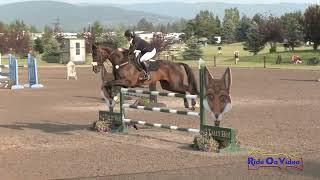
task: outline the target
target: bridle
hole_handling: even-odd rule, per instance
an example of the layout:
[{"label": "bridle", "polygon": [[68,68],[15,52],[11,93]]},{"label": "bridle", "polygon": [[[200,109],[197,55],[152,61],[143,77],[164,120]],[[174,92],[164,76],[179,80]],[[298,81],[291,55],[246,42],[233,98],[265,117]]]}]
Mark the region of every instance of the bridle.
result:
[{"label": "bridle", "polygon": [[[100,51],[99,54],[100,58],[99,56],[100,61],[98,62],[92,62],[92,66],[99,66],[99,67],[103,66],[103,63]],[[116,69],[120,69],[119,68],[128,64],[129,64],[129,62],[125,62],[123,63],[122,63],[118,65],[114,65],[115,70]],[[109,59],[109,61],[112,57],[112,56],[116,51],[116,49],[114,50],[108,55],[107,54],[107,59]]]},{"label": "bridle", "polygon": [[[99,58],[98,56],[99,60],[98,62],[92,62],[92,66],[99,66],[99,67],[103,66],[104,61],[102,60],[102,56],[100,51],[99,54]],[[115,50],[113,50],[108,56],[107,54],[107,59],[109,59],[110,60],[112,56],[115,52]]]}]

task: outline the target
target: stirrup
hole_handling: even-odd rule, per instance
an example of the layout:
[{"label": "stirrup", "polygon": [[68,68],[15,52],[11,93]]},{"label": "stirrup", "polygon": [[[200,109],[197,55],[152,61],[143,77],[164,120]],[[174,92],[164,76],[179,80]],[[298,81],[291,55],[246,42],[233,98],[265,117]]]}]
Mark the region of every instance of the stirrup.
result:
[{"label": "stirrup", "polygon": [[145,72],[145,78],[146,80],[150,80],[151,79],[151,75],[150,72]]},{"label": "stirrup", "polygon": [[143,70],[143,75],[141,76],[139,76],[139,80],[143,81],[148,80],[152,79],[151,78],[151,76],[150,72],[145,72],[147,71]]}]

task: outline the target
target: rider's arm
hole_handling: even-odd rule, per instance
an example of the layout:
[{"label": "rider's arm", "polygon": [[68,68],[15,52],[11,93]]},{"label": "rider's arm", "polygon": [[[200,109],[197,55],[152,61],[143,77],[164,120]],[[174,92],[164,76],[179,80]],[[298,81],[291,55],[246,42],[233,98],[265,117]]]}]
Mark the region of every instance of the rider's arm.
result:
[{"label": "rider's arm", "polygon": [[132,44],[130,44],[128,54],[133,54],[133,53],[135,50],[134,45]]},{"label": "rider's arm", "polygon": [[131,45],[130,43],[129,51],[129,54],[133,54],[135,50],[137,50],[139,43],[139,39],[135,37],[134,36],[134,40],[133,38]]}]

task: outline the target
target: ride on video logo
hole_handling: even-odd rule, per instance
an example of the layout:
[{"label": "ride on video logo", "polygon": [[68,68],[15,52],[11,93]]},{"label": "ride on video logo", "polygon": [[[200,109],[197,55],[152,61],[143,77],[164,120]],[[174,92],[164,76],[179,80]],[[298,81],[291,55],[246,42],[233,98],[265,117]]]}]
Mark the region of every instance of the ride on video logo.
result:
[{"label": "ride on video logo", "polygon": [[303,170],[304,167],[302,158],[297,155],[293,153],[280,153],[274,154],[270,153],[266,153],[259,151],[253,151],[249,153],[248,158],[248,170],[256,170],[260,168],[261,167],[277,167],[280,169],[286,169],[291,168],[289,169]]}]

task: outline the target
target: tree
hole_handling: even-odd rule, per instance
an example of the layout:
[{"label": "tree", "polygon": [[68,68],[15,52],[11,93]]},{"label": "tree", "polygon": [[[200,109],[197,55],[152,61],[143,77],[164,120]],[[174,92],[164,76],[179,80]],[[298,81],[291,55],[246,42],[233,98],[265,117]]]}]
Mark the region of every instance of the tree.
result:
[{"label": "tree", "polygon": [[186,25],[186,27],[183,31],[185,34],[185,38],[187,39],[191,38],[194,34],[194,31],[195,33],[197,26],[196,28],[196,23],[194,19],[192,19],[188,21]]},{"label": "tree", "polygon": [[32,33],[38,33],[39,32],[36,27],[37,26],[31,25],[29,28],[29,32]]},{"label": "tree", "polygon": [[271,46],[270,51],[271,52],[276,52],[277,42],[282,42],[283,40],[283,29],[282,24],[280,18],[272,16],[269,16],[268,19],[263,21],[259,26],[259,31],[263,34],[265,43],[266,42],[269,42],[270,46]]},{"label": "tree", "polygon": [[64,46],[64,41],[63,43],[64,38],[63,29],[60,24],[59,19],[58,17],[57,22],[55,22],[52,31],[53,29],[53,35],[57,41],[60,45],[60,48],[63,48]]},{"label": "tree", "polygon": [[195,30],[196,30],[194,35],[195,35],[200,38],[203,37],[204,37],[208,38],[209,42],[210,43],[214,43],[215,41],[214,35],[215,37],[218,33],[219,31],[218,27],[221,26],[217,24],[215,17],[212,12],[206,11],[200,11],[200,13],[196,16],[195,21],[195,26],[196,26]]},{"label": "tree", "polygon": [[168,50],[170,47],[169,43],[167,40],[166,42],[163,34],[154,34],[151,42],[156,49],[158,54],[160,52],[161,52],[165,50]]},{"label": "tree", "polygon": [[282,23],[284,31],[284,37],[287,41],[289,48],[290,46],[292,50],[299,45],[300,45],[303,40],[304,36],[303,23],[303,19],[302,15],[300,11],[297,12],[289,13],[284,14],[281,18]]},{"label": "tree", "polygon": [[239,11],[237,8],[231,8],[229,9],[225,9],[225,13],[223,21],[223,33],[222,35],[226,41],[230,43],[235,41],[235,35],[236,29],[239,23],[240,18]]},{"label": "tree", "polygon": [[125,31],[123,27],[118,27],[120,28],[116,29],[116,34],[114,38],[115,38],[115,43],[117,48],[118,46],[118,48],[126,46],[128,43],[125,37],[124,36],[124,31]]},{"label": "tree", "polygon": [[158,32],[167,33],[168,31],[167,32],[167,27],[166,26],[162,24],[158,24],[155,28],[155,31]]},{"label": "tree", "polygon": [[6,24],[4,24],[4,23],[0,21],[0,33],[4,33],[5,32],[7,27],[6,28]]},{"label": "tree", "polygon": [[42,38],[42,40],[43,44],[47,44],[47,43],[53,36],[53,31],[51,27],[47,26],[44,27],[44,32]]},{"label": "tree", "polygon": [[4,34],[5,40],[5,46],[7,47],[6,52],[12,51],[13,52],[21,56],[22,56],[28,53],[30,49],[30,37],[28,32],[28,28],[24,23],[23,21],[16,21],[14,22],[9,24],[7,30]]},{"label": "tree", "polygon": [[201,58],[202,54],[202,52],[199,45],[198,46],[197,40],[198,42],[197,38],[193,37],[191,37],[186,43],[187,48],[185,50],[182,54],[183,58],[187,60],[193,60]]},{"label": "tree", "polygon": [[48,62],[52,62],[57,63],[60,61],[60,45],[58,41],[52,36],[51,36],[44,45],[44,52],[42,56],[42,59]]},{"label": "tree", "polygon": [[254,53],[254,56],[255,55],[264,48],[265,44],[264,37],[260,32],[257,23],[253,22],[250,26],[247,33],[246,34],[245,43],[243,44],[244,46],[244,50],[246,50],[250,52]]},{"label": "tree", "polygon": [[119,27],[114,31],[116,31],[115,34],[110,32],[111,33],[106,33],[105,37],[105,41],[104,39],[103,43],[114,48],[118,48],[126,46],[128,42],[127,41],[125,37],[124,36],[124,27]]},{"label": "tree", "polygon": [[44,52],[44,49],[42,41],[40,38],[38,38],[34,40],[34,47],[33,45],[34,50],[41,54]]},{"label": "tree", "polygon": [[257,25],[261,25],[264,21],[265,18],[264,18],[262,14],[258,13],[254,15],[252,19],[252,21],[256,23]]},{"label": "tree", "polygon": [[88,27],[88,32],[90,32],[91,36],[91,41],[94,42],[103,42],[105,38],[103,34],[104,30],[102,24],[98,21],[96,21],[92,24],[93,25]]},{"label": "tree", "polygon": [[7,25],[5,23],[1,22],[0,23],[0,34],[1,32],[0,37],[0,53],[4,53],[7,52],[8,48],[7,50],[7,45],[6,45],[8,40],[7,39],[6,32],[7,32],[6,28],[7,30]]},{"label": "tree", "polygon": [[313,47],[316,50],[318,47],[320,43],[320,21],[320,5],[310,5],[306,10],[304,14],[305,24],[305,26],[306,40],[314,42]]},{"label": "tree", "polygon": [[142,18],[142,20],[141,18],[137,24],[137,29],[141,31],[153,31],[154,28],[152,22],[148,22],[146,18]]},{"label": "tree", "polygon": [[220,20],[216,17],[214,16],[212,12],[206,11],[200,11],[200,13],[196,15],[197,16],[193,19],[189,20],[186,24],[184,29],[183,32],[186,33],[186,37],[189,38],[192,36],[199,38],[205,37],[209,39],[209,43],[213,43],[216,41],[215,40],[214,36],[219,35],[220,31]]},{"label": "tree", "polygon": [[246,39],[246,35],[250,26],[252,22],[252,21],[249,17],[245,16],[244,15],[241,19],[240,23],[239,23],[237,28],[236,29],[236,40],[242,42],[240,41],[245,41]]}]

